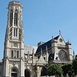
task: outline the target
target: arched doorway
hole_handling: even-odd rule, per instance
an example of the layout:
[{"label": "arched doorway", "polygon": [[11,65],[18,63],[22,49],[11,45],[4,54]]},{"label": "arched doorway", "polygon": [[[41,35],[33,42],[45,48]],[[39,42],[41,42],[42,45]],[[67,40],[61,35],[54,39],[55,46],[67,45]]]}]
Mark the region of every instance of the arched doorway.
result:
[{"label": "arched doorway", "polygon": [[30,72],[27,68],[25,71],[25,77],[30,77]]},{"label": "arched doorway", "polygon": [[17,77],[17,73],[18,71],[16,67],[13,67],[11,70],[11,77]]}]

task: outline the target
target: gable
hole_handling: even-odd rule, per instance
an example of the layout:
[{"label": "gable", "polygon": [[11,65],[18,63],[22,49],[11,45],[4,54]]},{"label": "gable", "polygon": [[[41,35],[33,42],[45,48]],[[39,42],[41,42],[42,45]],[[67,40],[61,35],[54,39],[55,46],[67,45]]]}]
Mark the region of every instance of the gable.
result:
[{"label": "gable", "polygon": [[36,62],[39,64],[45,64],[46,63],[43,57],[44,56],[40,56],[39,60]]},{"label": "gable", "polygon": [[62,36],[60,34],[57,40],[59,45],[65,45],[65,42]]}]

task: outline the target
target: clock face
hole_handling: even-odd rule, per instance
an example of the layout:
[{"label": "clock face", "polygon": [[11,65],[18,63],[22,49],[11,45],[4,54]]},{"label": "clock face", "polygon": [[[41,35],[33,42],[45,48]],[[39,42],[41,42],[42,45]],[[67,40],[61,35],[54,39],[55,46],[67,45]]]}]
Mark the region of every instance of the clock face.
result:
[{"label": "clock face", "polygon": [[67,54],[64,50],[60,50],[62,51],[59,51],[58,55],[60,60],[65,61],[67,60]]}]

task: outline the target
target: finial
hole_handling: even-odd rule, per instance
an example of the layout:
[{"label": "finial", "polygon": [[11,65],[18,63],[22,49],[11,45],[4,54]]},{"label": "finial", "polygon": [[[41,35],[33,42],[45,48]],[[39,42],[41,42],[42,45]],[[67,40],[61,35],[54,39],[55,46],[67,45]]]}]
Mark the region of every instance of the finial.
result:
[{"label": "finial", "polygon": [[74,49],[73,51],[73,55],[75,55]]},{"label": "finial", "polygon": [[55,39],[53,37],[52,35],[52,39]]},{"label": "finial", "polygon": [[27,58],[29,59],[29,52],[28,50]]},{"label": "finial", "polygon": [[59,35],[61,35],[61,31],[59,29]]},{"label": "finial", "polygon": [[48,49],[46,45],[46,47],[46,52]]},{"label": "finial", "polygon": [[68,41],[69,43],[69,38]]},{"label": "finial", "polygon": [[33,47],[32,54],[34,54],[34,49]]},{"label": "finial", "polygon": [[75,59],[75,53],[73,49],[73,59]]}]

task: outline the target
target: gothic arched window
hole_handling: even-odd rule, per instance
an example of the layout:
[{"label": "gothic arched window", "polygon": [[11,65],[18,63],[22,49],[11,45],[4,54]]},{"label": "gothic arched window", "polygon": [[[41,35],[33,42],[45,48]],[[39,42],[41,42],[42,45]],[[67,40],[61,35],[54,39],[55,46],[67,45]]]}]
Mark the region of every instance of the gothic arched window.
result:
[{"label": "gothic arched window", "polygon": [[14,25],[17,26],[18,22],[18,10],[16,8],[14,16]]},{"label": "gothic arched window", "polygon": [[10,26],[12,26],[13,18],[13,9],[11,9],[10,14]]}]

